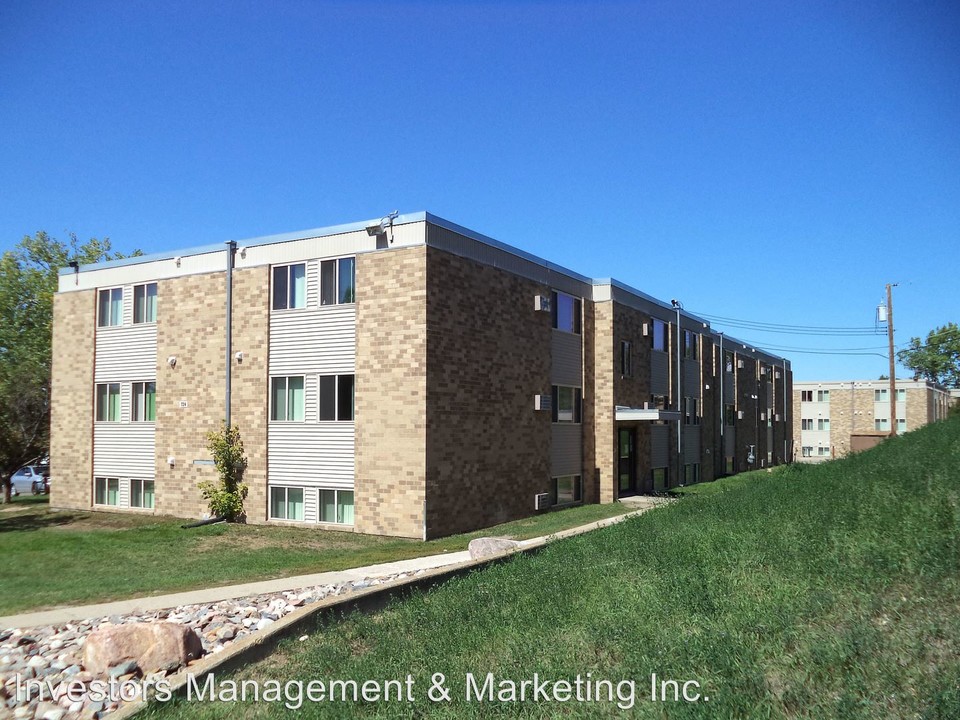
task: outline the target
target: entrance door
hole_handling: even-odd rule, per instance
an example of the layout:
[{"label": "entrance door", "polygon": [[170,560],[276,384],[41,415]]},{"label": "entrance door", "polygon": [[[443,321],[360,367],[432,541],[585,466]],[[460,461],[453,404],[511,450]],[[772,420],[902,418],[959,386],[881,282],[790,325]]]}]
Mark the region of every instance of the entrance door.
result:
[{"label": "entrance door", "polygon": [[618,460],[619,496],[634,494],[636,491],[635,433],[635,428],[624,428],[619,430],[618,437]]}]

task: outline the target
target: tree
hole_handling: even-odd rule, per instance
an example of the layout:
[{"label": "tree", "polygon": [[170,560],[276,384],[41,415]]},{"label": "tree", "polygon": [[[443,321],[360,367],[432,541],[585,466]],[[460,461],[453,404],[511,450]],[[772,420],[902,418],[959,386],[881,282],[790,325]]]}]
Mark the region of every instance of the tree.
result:
[{"label": "tree", "polygon": [[239,521],[244,518],[243,504],[248,492],[248,486],[241,481],[247,464],[238,426],[227,427],[224,422],[218,431],[212,431],[207,434],[207,447],[211,452],[220,477],[219,482],[201,481],[198,486],[203,497],[207,500],[212,516],[226,518],[229,522]]},{"label": "tree", "polygon": [[92,239],[82,244],[73,233],[65,244],[41,231],[34,236],[25,236],[17,246],[0,257],[0,482],[5,503],[10,501],[10,476],[22,465],[47,453],[49,448],[50,394],[52,339],[53,295],[57,291],[59,270],[73,262],[85,264],[120,258],[125,255],[113,251],[109,239]]},{"label": "tree", "polygon": [[916,336],[911,339],[908,347],[898,352],[897,356],[899,361],[914,374],[914,379],[925,379],[952,388],[960,388],[960,327],[952,322],[932,330],[928,335],[925,342]]}]

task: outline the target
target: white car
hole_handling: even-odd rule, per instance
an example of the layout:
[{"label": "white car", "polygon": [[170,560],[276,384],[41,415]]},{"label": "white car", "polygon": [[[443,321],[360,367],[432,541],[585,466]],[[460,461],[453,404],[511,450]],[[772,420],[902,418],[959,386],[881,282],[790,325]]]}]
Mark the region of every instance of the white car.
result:
[{"label": "white car", "polygon": [[29,465],[21,468],[14,473],[11,477],[11,495],[30,494],[36,495],[49,492],[48,472],[46,466],[34,465]]}]

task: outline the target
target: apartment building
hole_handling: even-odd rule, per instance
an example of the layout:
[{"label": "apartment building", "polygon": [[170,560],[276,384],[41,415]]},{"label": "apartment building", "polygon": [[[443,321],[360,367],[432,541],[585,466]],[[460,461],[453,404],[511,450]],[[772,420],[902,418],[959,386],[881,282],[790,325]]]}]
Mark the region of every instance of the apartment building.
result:
[{"label": "apartment building", "polygon": [[[796,460],[804,462],[819,462],[873,446],[892,431],[889,380],[876,381],[798,382],[794,384],[794,403],[797,410],[793,431]],[[946,417],[951,403],[950,392],[943,387],[927,381],[897,380],[895,404],[897,417],[896,432],[901,434]]]},{"label": "apartment building", "polygon": [[793,455],[791,434],[793,396],[790,363],[712,331],[706,321],[612,279],[593,280],[425,212],[62,270],[55,300],[51,446],[54,507],[199,517],[207,510],[196,484],[217,477],[204,438],[224,419],[228,384],[231,422],[239,427],[248,458],[246,516],[250,523],[283,523],[425,539],[481,528],[568,504],[604,502],[788,461]]}]

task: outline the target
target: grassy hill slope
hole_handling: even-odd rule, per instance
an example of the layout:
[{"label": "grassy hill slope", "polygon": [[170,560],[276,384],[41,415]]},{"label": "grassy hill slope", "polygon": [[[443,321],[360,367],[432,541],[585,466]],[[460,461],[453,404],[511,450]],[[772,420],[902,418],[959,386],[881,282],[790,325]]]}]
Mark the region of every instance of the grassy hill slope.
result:
[{"label": "grassy hill slope", "polygon": [[[818,466],[794,466],[689,489],[678,503],[606,530],[558,543],[533,556],[517,558],[397,604],[377,617],[358,616],[319,628],[307,641],[286,643],[277,656],[246,670],[242,678],[304,679],[353,678],[358,680],[415,677],[417,703],[304,703],[298,714],[309,716],[573,717],[624,716],[660,718],[814,718],[960,717],[960,417],[890,440],[870,452]],[[607,701],[468,703],[462,699],[466,672],[482,677],[490,671],[500,680],[587,678],[637,681],[637,694],[629,711]],[[280,714],[283,705],[178,704],[155,711],[160,715],[209,716]],[[698,681],[705,702],[650,701],[650,673],[662,678]],[[444,673],[453,701],[433,704],[426,697],[434,673]]]}]

